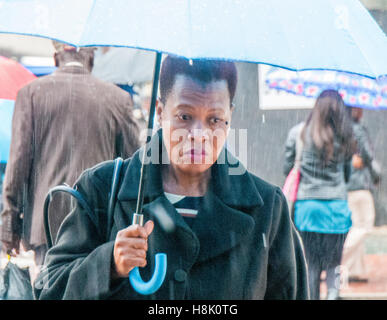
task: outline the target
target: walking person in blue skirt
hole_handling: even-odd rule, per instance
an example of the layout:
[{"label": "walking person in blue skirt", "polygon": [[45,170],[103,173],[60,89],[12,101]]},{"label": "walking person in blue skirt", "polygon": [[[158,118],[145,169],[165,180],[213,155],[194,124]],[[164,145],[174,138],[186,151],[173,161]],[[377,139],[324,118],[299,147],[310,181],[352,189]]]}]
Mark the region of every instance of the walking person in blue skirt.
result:
[{"label": "walking person in blue skirt", "polygon": [[284,173],[288,174],[294,165],[296,144],[297,138],[300,137],[303,145],[301,157],[301,178],[294,210],[294,222],[303,240],[306,258],[308,266],[310,291],[311,299],[320,300],[320,279],[322,271],[326,269],[327,275],[326,279],[328,290],[327,299],[339,299],[340,275],[339,269],[344,242],[351,225],[351,212],[348,207],[346,186],[350,173],[350,161],[355,149],[355,145],[349,114],[339,93],[334,90],[325,90],[319,96],[304,126],[297,125],[289,133],[286,144]]}]

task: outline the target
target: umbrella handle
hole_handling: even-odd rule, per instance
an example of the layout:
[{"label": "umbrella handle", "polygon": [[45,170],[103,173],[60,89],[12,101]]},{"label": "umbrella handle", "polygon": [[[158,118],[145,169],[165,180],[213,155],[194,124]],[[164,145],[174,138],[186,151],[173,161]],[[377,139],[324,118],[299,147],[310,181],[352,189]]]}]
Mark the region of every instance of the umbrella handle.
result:
[{"label": "umbrella handle", "polygon": [[155,269],[152,277],[148,282],[144,282],[141,277],[138,267],[135,267],[129,274],[129,279],[131,284],[135,291],[143,295],[148,295],[152,294],[158,290],[161,286],[165,278],[167,269],[167,255],[164,253],[157,253],[155,256]]},{"label": "umbrella handle", "polygon": [[[129,272],[129,280],[131,284],[135,291],[143,295],[148,295],[152,294],[158,290],[161,286],[165,278],[167,269],[167,255],[164,253],[157,253],[155,256],[155,267],[154,272],[151,278],[148,282],[144,282],[141,277],[138,266]],[[133,218],[132,225],[137,224],[143,226],[143,215],[141,214],[134,213]]]}]

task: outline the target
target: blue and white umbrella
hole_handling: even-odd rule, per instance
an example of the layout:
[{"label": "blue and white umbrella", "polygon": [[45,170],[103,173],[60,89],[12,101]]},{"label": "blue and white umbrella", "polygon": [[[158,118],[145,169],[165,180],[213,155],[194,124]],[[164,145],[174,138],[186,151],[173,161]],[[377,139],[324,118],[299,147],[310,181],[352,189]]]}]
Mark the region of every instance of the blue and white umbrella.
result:
[{"label": "blue and white umbrella", "polygon": [[192,59],[201,58],[217,58],[273,65],[293,70],[324,69],[345,71],[375,78],[387,74],[387,38],[359,0],[219,0],[64,0],[0,0],[0,32],[40,36],[65,42],[77,46],[116,46],[131,47],[165,53],[171,53]]}]

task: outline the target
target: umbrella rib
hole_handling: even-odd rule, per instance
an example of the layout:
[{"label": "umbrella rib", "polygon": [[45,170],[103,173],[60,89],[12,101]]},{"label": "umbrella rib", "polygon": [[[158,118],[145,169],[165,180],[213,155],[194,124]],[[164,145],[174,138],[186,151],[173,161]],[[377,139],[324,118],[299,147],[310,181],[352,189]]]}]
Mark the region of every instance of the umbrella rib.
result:
[{"label": "umbrella rib", "polygon": [[[286,41],[291,52],[290,53],[291,57],[292,55],[292,60],[296,62],[296,66],[294,69],[295,71],[299,71],[299,66],[298,57],[294,54],[295,50],[293,48],[293,43],[287,39],[289,39],[286,35]],[[288,29],[285,27],[284,27],[282,23],[280,25],[283,32],[283,33],[287,35],[288,33]],[[278,17],[278,12],[274,10],[273,9],[273,13],[275,13]]]},{"label": "umbrella rib", "polygon": [[81,35],[79,40],[78,41],[78,45],[76,46],[81,46],[83,38],[84,40],[85,32],[85,26],[89,25],[89,21],[93,11],[96,5],[97,0],[93,0],[93,2],[90,8],[87,18],[85,20],[83,31],[83,33]]}]

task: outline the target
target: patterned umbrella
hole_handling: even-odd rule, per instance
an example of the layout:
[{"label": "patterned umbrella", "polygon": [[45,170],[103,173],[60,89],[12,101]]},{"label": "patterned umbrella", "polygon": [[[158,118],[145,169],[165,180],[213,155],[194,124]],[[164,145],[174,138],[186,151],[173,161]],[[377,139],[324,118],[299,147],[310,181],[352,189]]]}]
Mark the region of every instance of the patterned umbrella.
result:
[{"label": "patterned umbrella", "polygon": [[387,79],[377,81],[369,78],[349,73],[334,71],[315,70],[296,72],[274,67],[273,67],[266,73],[266,83],[269,88],[285,91],[297,95],[313,98],[317,98],[322,91],[328,89],[335,89],[340,93],[345,103],[349,106],[354,106],[371,109],[378,109],[387,108]]}]

